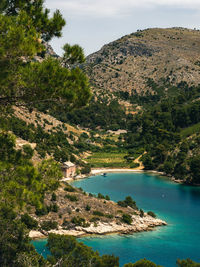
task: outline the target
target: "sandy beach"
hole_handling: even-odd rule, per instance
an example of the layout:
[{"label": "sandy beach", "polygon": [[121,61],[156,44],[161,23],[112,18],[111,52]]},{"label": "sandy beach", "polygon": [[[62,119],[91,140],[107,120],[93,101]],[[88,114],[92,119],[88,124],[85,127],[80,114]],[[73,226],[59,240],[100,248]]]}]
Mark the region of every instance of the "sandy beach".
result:
[{"label": "sandy beach", "polygon": [[119,173],[124,172],[144,172],[143,170],[139,169],[122,169],[120,168],[116,169],[100,168],[98,169],[96,168],[91,170],[91,175],[95,175],[105,173],[114,173],[121,172]]}]

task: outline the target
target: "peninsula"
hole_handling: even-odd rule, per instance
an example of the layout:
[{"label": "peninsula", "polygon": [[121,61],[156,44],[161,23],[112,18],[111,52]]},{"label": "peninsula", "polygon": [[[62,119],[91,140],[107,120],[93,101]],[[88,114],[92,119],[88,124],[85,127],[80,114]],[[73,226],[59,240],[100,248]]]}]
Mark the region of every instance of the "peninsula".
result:
[{"label": "peninsula", "polygon": [[76,236],[91,235],[102,235],[114,233],[124,234],[128,234],[136,232],[149,231],[158,226],[168,225],[165,221],[156,218],[156,215],[152,212],[145,213],[141,209],[139,210],[134,200],[129,196],[124,200],[117,203],[110,200],[109,196],[104,196],[100,193],[96,196],[85,192],[72,186],[66,182],[62,182],[61,185],[53,195],[47,195],[45,201],[46,208],[53,207],[50,212],[45,212],[48,214],[39,214],[36,210],[37,216],[32,212],[31,217],[38,222],[36,229],[32,229],[28,235],[32,238],[45,238],[50,233]]}]

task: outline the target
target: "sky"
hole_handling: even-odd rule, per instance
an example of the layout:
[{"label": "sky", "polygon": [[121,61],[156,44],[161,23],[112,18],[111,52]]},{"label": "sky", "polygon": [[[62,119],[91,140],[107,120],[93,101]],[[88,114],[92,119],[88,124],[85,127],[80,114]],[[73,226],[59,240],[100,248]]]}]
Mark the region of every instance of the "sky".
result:
[{"label": "sky", "polygon": [[162,28],[177,27],[184,27],[194,29],[200,29],[200,0],[46,0],[44,5],[52,11],[59,9],[66,21],[66,25],[63,30],[63,36],[60,38],[55,38],[50,42],[55,51],[60,55],[62,54],[62,48],[65,43],[74,44],[78,44],[83,47],[86,55],[90,54],[99,50],[102,46],[123,36],[139,30],[158,27]]}]

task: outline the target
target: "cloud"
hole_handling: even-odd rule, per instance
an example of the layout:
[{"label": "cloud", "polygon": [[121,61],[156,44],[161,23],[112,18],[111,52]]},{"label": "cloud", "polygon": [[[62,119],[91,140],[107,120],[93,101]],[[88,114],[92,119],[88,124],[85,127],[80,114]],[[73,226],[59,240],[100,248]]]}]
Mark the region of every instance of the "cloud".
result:
[{"label": "cloud", "polygon": [[144,9],[153,8],[160,8],[165,7],[198,10],[196,9],[200,10],[200,0],[56,0],[58,1],[52,0],[46,0],[46,3],[49,8],[55,9],[57,8],[61,10],[62,12],[65,11],[70,15],[80,16],[99,17],[108,17],[128,15],[131,14],[134,9],[139,8],[146,8]]}]

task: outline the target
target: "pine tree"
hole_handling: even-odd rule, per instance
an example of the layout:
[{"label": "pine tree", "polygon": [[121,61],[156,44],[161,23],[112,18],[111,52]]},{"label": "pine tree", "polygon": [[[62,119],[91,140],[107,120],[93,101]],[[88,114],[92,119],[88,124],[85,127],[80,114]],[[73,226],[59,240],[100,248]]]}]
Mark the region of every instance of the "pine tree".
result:
[{"label": "pine tree", "polygon": [[77,45],[71,46],[67,44],[64,48],[63,62],[57,59],[48,57],[39,62],[35,62],[35,56],[45,51],[44,41],[50,40],[54,37],[60,37],[62,28],[66,24],[59,11],[54,12],[52,19],[49,16],[49,10],[43,7],[44,1],[40,0],[28,1],[9,0],[1,3],[0,10],[0,65],[1,69],[0,78],[0,100],[1,108],[6,106],[15,105],[21,105],[34,106],[36,102],[39,103],[41,102],[49,104],[60,104],[69,108],[77,107],[85,105],[90,98],[90,90],[87,76],[83,72],[78,66],[72,68],[71,64],[81,63],[85,60],[82,48]]}]

